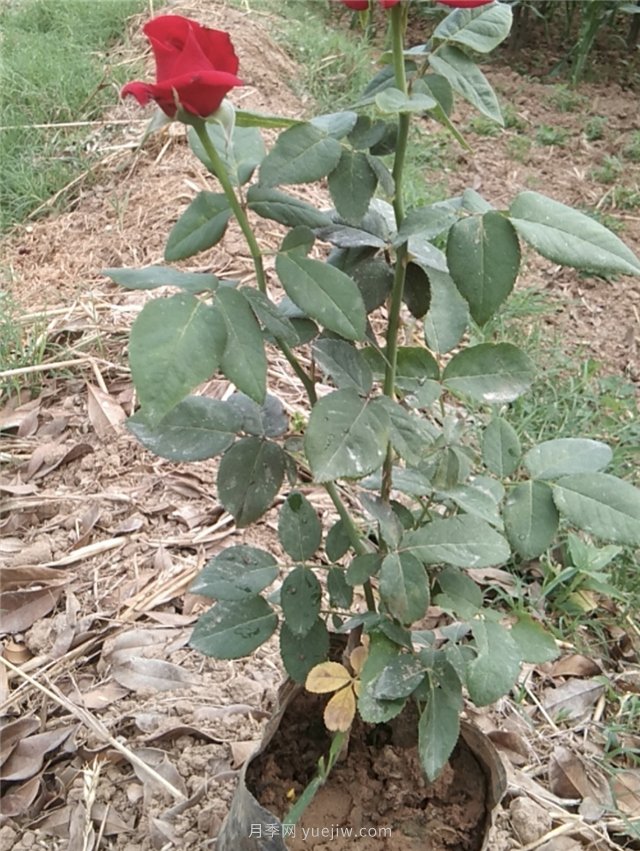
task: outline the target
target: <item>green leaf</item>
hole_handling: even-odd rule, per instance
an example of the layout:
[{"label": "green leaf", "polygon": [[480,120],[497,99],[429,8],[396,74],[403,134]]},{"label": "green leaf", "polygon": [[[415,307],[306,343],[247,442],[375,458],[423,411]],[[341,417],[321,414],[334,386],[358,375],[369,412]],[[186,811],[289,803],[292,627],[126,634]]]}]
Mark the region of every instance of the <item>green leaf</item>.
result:
[{"label": "green leaf", "polygon": [[489,53],[509,35],[512,21],[512,11],[508,5],[493,3],[479,8],[459,8],[445,18],[438,26],[432,35],[434,39],[462,44],[479,53]]},{"label": "green leaf", "polygon": [[385,457],[389,433],[388,414],[378,400],[362,400],[355,390],[346,389],[333,392],[320,399],[312,409],[304,440],[304,447],[315,481],[320,483],[342,478],[360,478],[380,467]]},{"label": "green leaf", "polygon": [[314,357],[320,369],[332,379],[338,389],[346,389],[353,388],[364,396],[371,390],[373,379],[371,369],[359,351],[351,344],[345,341],[326,338],[322,338],[314,342],[312,349]]},{"label": "green leaf", "polygon": [[429,268],[427,272],[429,277],[431,297],[429,310],[424,321],[424,328],[425,340],[430,349],[439,353],[446,353],[458,345],[467,327],[469,318],[469,309],[468,304],[456,287],[452,279],[448,274]]},{"label": "green leaf", "polygon": [[231,210],[225,194],[202,191],[193,200],[171,230],[165,247],[164,258],[169,262],[186,259],[217,244],[225,233]]},{"label": "green leaf", "polygon": [[337,561],[344,556],[350,547],[350,540],[342,520],[338,520],[330,528],[325,540],[325,551],[328,559],[333,562]]},{"label": "green leaf", "polygon": [[459,291],[469,304],[471,315],[478,324],[483,324],[491,318],[511,291],[516,280],[520,264],[520,249],[518,239],[510,222],[499,213],[491,211],[481,216],[470,216],[455,223],[449,232],[447,244],[447,258],[450,274]]},{"label": "green leaf", "polygon": [[223,456],[220,463],[217,480],[218,494],[220,501],[227,511],[232,514],[238,527],[248,526],[268,510],[280,488],[284,477],[285,459],[284,452],[276,443],[251,436],[243,438],[234,444]]},{"label": "green leaf", "polygon": [[253,597],[270,585],[278,575],[278,569],[276,561],[271,554],[266,551],[246,545],[228,547],[208,561],[189,589],[191,593],[228,601],[241,601]]},{"label": "green leaf", "polygon": [[352,559],[346,572],[346,580],[349,585],[353,587],[364,584],[368,579],[377,574],[380,569],[383,560],[382,556],[377,553],[365,553]]},{"label": "green leaf", "polygon": [[217,292],[215,305],[224,320],[226,331],[226,342],[221,362],[221,369],[225,376],[237,386],[240,390],[258,403],[262,403],[265,399],[267,366],[263,337],[253,311],[242,292],[229,287],[220,287]]},{"label": "green leaf", "polygon": [[198,461],[213,457],[222,453],[232,444],[241,426],[240,416],[226,402],[198,396],[189,396],[172,409],[157,425],[152,426],[147,423],[141,410],[127,421],[126,426],[146,448],[155,454],[175,462],[187,462]]},{"label": "green leaf", "polygon": [[353,152],[345,148],[335,169],[330,173],[328,181],[331,197],[340,216],[350,224],[357,225],[368,211],[370,202],[376,190],[378,179],[371,167],[365,154],[361,152]]},{"label": "green leaf", "polygon": [[353,601],[353,587],[346,581],[345,572],[341,567],[331,567],[328,572],[327,577],[327,586],[331,606],[344,609],[349,609]]},{"label": "green leaf", "polygon": [[406,242],[410,236],[417,235],[426,240],[431,240],[448,230],[458,219],[456,212],[447,204],[439,202],[431,205],[413,209],[409,211],[403,221],[394,242],[396,246]]},{"label": "green leaf", "polygon": [[191,636],[190,645],[203,654],[220,659],[236,659],[249,655],[269,638],[275,630],[278,622],[276,614],[262,597],[256,596],[236,602],[224,601],[214,605],[200,617]]},{"label": "green leaf", "polygon": [[408,697],[422,682],[426,673],[426,666],[420,659],[415,656],[407,654],[402,654],[394,657],[378,676],[372,686],[372,694],[376,699],[387,700]]},{"label": "green leaf", "polygon": [[304,683],[309,672],[314,666],[327,660],[329,653],[330,642],[329,635],[324,621],[318,618],[306,635],[301,636],[293,632],[285,621],[282,625],[280,631],[280,652],[285,669],[293,681],[299,683]]},{"label": "green leaf", "polygon": [[313,319],[326,328],[350,340],[360,340],[364,338],[366,327],[366,310],[358,287],[350,277],[338,269],[320,261],[300,256],[294,253],[285,254],[281,253],[276,256],[276,270],[285,290],[292,301]]},{"label": "green leaf", "polygon": [[462,567],[484,567],[505,563],[510,555],[510,549],[505,539],[486,522],[469,514],[445,519],[436,519],[414,531],[407,532],[403,538],[402,549],[412,554],[425,564],[435,564],[442,563]]},{"label": "green leaf", "polygon": [[269,334],[278,339],[292,345],[296,345],[299,340],[297,333],[292,323],[282,312],[279,307],[270,300],[267,295],[252,287],[241,287],[239,291],[249,303],[254,313]]},{"label": "green leaf", "polygon": [[358,114],[353,111],[347,110],[334,113],[319,115],[312,118],[310,123],[315,127],[339,140],[349,134],[355,128],[358,118]]},{"label": "green leaf", "polygon": [[280,543],[287,554],[295,561],[304,561],[311,558],[320,545],[322,536],[322,529],[320,521],[314,508],[304,495],[294,490],[287,498],[280,510],[278,526],[278,532]]},{"label": "green leaf", "polygon": [[438,494],[439,498],[449,499],[465,512],[481,518],[502,531],[503,524],[494,495],[480,487],[476,487],[474,483],[469,484],[459,484]]},{"label": "green leaf", "polygon": [[522,661],[533,664],[542,664],[558,657],[560,651],[552,634],[546,631],[540,624],[527,614],[520,614],[517,621],[511,629],[511,635],[518,646]]},{"label": "green leaf", "polygon": [[442,592],[436,596],[434,601],[436,605],[464,619],[472,619],[482,606],[483,596],[479,586],[466,574],[456,569],[447,568],[438,574],[437,581]]},{"label": "green leaf", "polygon": [[414,395],[420,406],[428,406],[434,398],[437,398],[439,386],[436,382],[440,377],[440,370],[438,364],[430,353],[422,347],[412,347],[402,346],[397,349],[396,382],[396,387],[401,390]]},{"label": "green leaf", "polygon": [[380,402],[385,408],[389,417],[391,445],[401,458],[411,464],[418,464],[424,457],[429,448],[433,444],[434,438],[430,425],[423,419],[407,411],[398,403],[387,397],[381,397]]},{"label": "green leaf", "polygon": [[490,471],[501,477],[511,476],[516,470],[520,462],[521,452],[521,444],[517,433],[508,421],[501,417],[495,417],[484,430],[482,440],[482,458],[485,465]]},{"label": "green leaf", "polygon": [[320,129],[308,123],[292,127],[282,133],[260,167],[259,182],[264,186],[313,182],[327,175],[336,167],[342,152],[342,146],[337,140]]},{"label": "green leaf", "polygon": [[385,667],[390,664],[393,659],[399,655],[399,649],[398,645],[379,632],[374,631],[370,635],[369,653],[361,674],[361,691],[358,701],[358,710],[363,722],[377,724],[386,722],[400,713],[406,702],[405,698],[394,700],[378,700],[374,695],[375,682]]},{"label": "green leaf", "polygon": [[394,87],[389,87],[375,95],[375,103],[378,110],[384,114],[423,113],[435,108],[437,105],[437,101],[427,93],[419,92],[409,95]]},{"label": "green leaf", "polygon": [[428,56],[428,60],[434,71],[447,79],[453,89],[461,95],[482,113],[502,125],[503,120],[498,100],[493,90],[484,75],[473,61],[466,54],[456,47],[447,45],[439,48]]},{"label": "green leaf", "polygon": [[302,123],[300,120],[277,115],[269,115],[250,111],[235,109],[235,115],[236,125],[239,127],[258,127],[268,129],[276,129],[292,127]]},{"label": "green leaf", "polygon": [[532,477],[538,479],[553,479],[561,476],[581,473],[598,472],[607,466],[612,460],[612,451],[608,445],[596,440],[577,438],[561,438],[542,442],[535,446],[526,453],[523,459],[524,464]]},{"label": "green leaf", "polygon": [[133,380],[147,422],[152,428],[195,387],[212,376],[219,364],[224,350],[226,335],[223,323],[214,309],[188,294],[177,294],[168,298],[160,298],[146,303],[132,326],[129,343],[129,358]]},{"label": "green leaf", "polygon": [[528,389],[534,379],[534,365],[528,356],[519,348],[509,343],[484,343],[462,350],[449,361],[443,373],[443,384],[456,395],[468,396],[475,401],[493,404],[504,404],[514,400]]},{"label": "green leaf", "polygon": [[522,659],[519,648],[509,631],[499,624],[488,621],[473,621],[472,627],[477,653],[476,658],[467,664],[466,683],[472,701],[478,706],[484,706],[493,703],[500,697],[508,693],[518,678]]},{"label": "green leaf", "polygon": [[[234,185],[243,185],[250,179],[255,169],[265,157],[265,148],[261,133],[256,127],[242,126],[237,122],[230,141],[221,125],[216,122],[209,122],[204,126],[211,141],[223,163],[227,174]],[[189,128],[188,135],[190,147],[211,173],[215,174],[215,169],[197,134],[193,128]]]},{"label": "green leaf", "polygon": [[299,565],[288,574],[282,585],[280,593],[280,603],[282,607],[286,623],[291,631],[296,635],[306,635],[316,623],[320,610],[322,598],[322,588],[312,569]]},{"label": "green leaf", "polygon": [[526,481],[515,485],[509,492],[504,509],[504,517],[506,533],[511,546],[525,559],[533,559],[545,552],[553,541],[558,530],[559,518],[550,487],[542,482]]},{"label": "green leaf", "polygon": [[332,225],[332,221],[329,215],[319,210],[310,204],[274,188],[257,185],[252,185],[247,192],[248,208],[264,218],[276,221],[289,227],[304,226],[311,228],[318,228]]},{"label": "green leaf", "polygon": [[640,490],[629,483],[609,474],[601,473],[591,473],[565,476],[553,484],[553,498],[560,513],[576,526],[605,541],[633,546],[640,546]]},{"label": "green leaf", "polygon": [[236,392],[228,398],[227,403],[238,415],[241,419],[241,431],[260,437],[277,437],[283,435],[289,427],[289,419],[282,403],[278,398],[270,394],[267,395],[263,404],[259,405],[244,394]]},{"label": "green leaf", "polygon": [[405,285],[403,293],[403,300],[412,316],[418,319],[422,319],[429,309],[430,301],[430,288],[429,279],[425,271],[418,264],[412,263],[408,263],[406,268],[405,281]]},{"label": "green leaf", "polygon": [[590,217],[536,192],[526,191],[517,195],[509,210],[509,217],[518,234],[541,254],[552,261],[579,269],[586,269],[604,273],[618,273],[630,275],[640,275],[640,261],[626,245],[609,230]]},{"label": "green leaf", "polygon": [[133,268],[106,268],[101,273],[109,277],[113,282],[128,289],[137,290],[148,290],[166,286],[173,286],[194,294],[203,292],[216,291],[219,281],[215,275],[208,273],[198,273],[186,272],[166,266],[151,266],[143,269]]},{"label": "green leaf", "polygon": [[439,685],[431,686],[428,699],[419,719],[418,730],[418,749],[423,770],[429,782],[433,782],[449,759],[458,740],[460,727],[460,713],[462,706],[461,686],[456,689]]},{"label": "green leaf", "polygon": [[423,617],[429,604],[429,587],[428,578],[424,567],[410,552],[388,554],[383,560],[379,577],[379,589],[382,600],[389,612],[399,621],[407,626]]}]

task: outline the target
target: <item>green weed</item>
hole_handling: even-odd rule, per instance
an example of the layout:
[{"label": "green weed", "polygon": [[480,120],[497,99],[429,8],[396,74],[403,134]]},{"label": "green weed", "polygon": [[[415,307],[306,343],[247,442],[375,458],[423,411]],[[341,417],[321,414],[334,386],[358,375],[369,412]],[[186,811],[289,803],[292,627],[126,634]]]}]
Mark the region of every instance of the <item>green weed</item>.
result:
[{"label": "green weed", "polygon": [[532,142],[530,138],[526,136],[513,136],[506,141],[506,149],[508,154],[511,159],[524,163],[528,162],[531,154]]},{"label": "green weed", "polygon": [[[44,321],[35,321],[27,330],[22,321],[21,310],[7,291],[0,289],[0,368],[2,372],[33,366],[42,363],[47,346]],[[16,393],[25,386],[32,386],[39,378],[33,379],[26,375],[0,377],[0,399],[6,394]]]},{"label": "green weed", "polygon": [[496,122],[484,116],[475,116],[469,123],[470,129],[477,134],[483,136],[488,136],[493,137],[501,135],[503,129]]},{"label": "green weed", "polygon": [[507,104],[502,107],[502,111],[505,129],[511,129],[521,131],[526,128],[526,123],[519,115],[513,104]]},{"label": "green weed", "polygon": [[583,107],[587,101],[587,98],[565,84],[559,84],[554,87],[554,90],[549,97],[549,102],[557,109],[562,112],[573,112],[577,111]]},{"label": "green weed", "polygon": [[623,148],[622,155],[625,159],[634,162],[640,162],[640,131],[635,131],[631,137],[631,141]]},{"label": "green weed", "polygon": [[596,141],[604,138],[607,119],[603,116],[594,116],[589,119],[585,125],[584,132],[585,138],[589,141]]},{"label": "green weed", "polygon": [[548,125],[540,125],[536,131],[536,140],[540,145],[551,146],[565,146],[569,133],[566,129],[555,127]]},{"label": "green weed", "polygon": [[592,179],[600,183],[607,184],[611,184],[615,182],[622,172],[624,168],[623,164],[618,157],[606,155],[603,159],[600,167],[592,170],[591,175]]}]

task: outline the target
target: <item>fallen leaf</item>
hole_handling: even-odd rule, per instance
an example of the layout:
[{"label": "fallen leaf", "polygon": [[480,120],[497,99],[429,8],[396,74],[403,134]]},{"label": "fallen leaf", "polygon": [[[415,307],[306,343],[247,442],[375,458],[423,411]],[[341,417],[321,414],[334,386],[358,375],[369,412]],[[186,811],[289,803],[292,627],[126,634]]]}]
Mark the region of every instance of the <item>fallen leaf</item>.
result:
[{"label": "fallen leaf", "polygon": [[0,811],[3,817],[7,818],[19,816],[26,813],[38,794],[41,778],[39,774],[19,785],[12,785],[8,790],[0,799]]},{"label": "fallen leaf", "polygon": [[73,702],[88,709],[97,710],[103,709],[129,694],[129,689],[119,685],[112,681],[94,687],[84,692],[74,691],[68,695]]},{"label": "fallen leaf", "polygon": [[33,717],[24,717],[0,726],[0,765],[4,763],[18,743],[39,728],[40,724],[39,720]]},{"label": "fallen leaf", "polygon": [[87,384],[88,398],[88,416],[91,424],[99,438],[103,441],[113,438],[114,434],[121,432],[126,418],[126,413],[118,403],[107,393],[91,384]]},{"label": "fallen leaf", "polygon": [[145,744],[150,744],[165,741],[169,741],[182,736],[190,736],[194,738],[201,739],[213,744],[224,744],[225,740],[215,737],[204,730],[185,724],[176,724],[176,725],[151,734],[145,740]]},{"label": "fallen leaf", "polygon": [[247,704],[231,704],[221,707],[205,706],[197,707],[193,713],[193,719],[196,723],[223,718],[236,714],[249,715],[258,720],[270,717],[270,713]]},{"label": "fallen leaf", "polygon": [[62,585],[51,585],[48,587],[0,593],[1,631],[9,634],[23,632],[29,628],[39,619],[53,610],[56,606],[62,591]]},{"label": "fallen leaf", "polygon": [[567,799],[576,799],[591,800],[601,807],[609,807],[612,803],[612,797],[606,777],[591,764],[575,753],[563,746],[556,746],[549,760],[549,785],[552,792],[562,798]]},{"label": "fallen leaf", "polygon": [[254,740],[245,741],[231,742],[230,747],[232,756],[231,767],[234,769],[238,769],[255,753],[260,741]]},{"label": "fallen leaf", "polygon": [[555,688],[545,690],[545,699],[543,703],[544,708],[553,719],[557,718],[561,713],[564,718],[573,720],[583,718],[604,692],[606,686],[595,680],[570,679]]},{"label": "fallen leaf", "polygon": [[153,848],[160,850],[170,847],[177,847],[179,844],[179,838],[174,828],[166,821],[160,818],[149,816],[149,837]]},{"label": "fallen leaf", "polygon": [[[169,760],[165,751],[152,748],[143,748],[134,750],[134,754],[177,789],[186,795],[186,789],[183,779],[175,767]],[[134,773],[143,784],[145,792],[145,800],[159,791],[168,793],[164,786],[135,763],[131,763]]]},{"label": "fallen leaf", "polygon": [[21,740],[1,767],[0,772],[0,781],[16,781],[23,780],[33,777],[42,767],[46,753],[56,748],[77,730],[77,725],[70,727],[64,727],[29,736]]},{"label": "fallen leaf", "polygon": [[580,654],[572,654],[561,658],[550,665],[548,672],[553,677],[574,677],[578,678],[591,677],[602,673],[602,669],[595,660]]},{"label": "fallen leaf", "polygon": [[168,691],[190,685],[195,685],[198,681],[188,672],[179,666],[172,663],[156,659],[140,657],[134,657],[113,667],[111,671],[113,678],[120,684],[133,691],[148,689]]},{"label": "fallen leaf", "polygon": [[104,825],[103,832],[106,835],[116,835],[132,831],[132,824],[125,821],[111,805],[100,802],[95,802],[91,809],[91,819],[98,825]]},{"label": "fallen leaf", "polygon": [[617,808],[622,813],[631,816],[638,816],[640,813],[640,769],[628,769],[620,772],[612,779],[611,786]]},{"label": "fallen leaf", "polygon": [[64,571],[38,565],[18,566],[2,565],[0,569],[0,592],[11,591],[25,588],[36,583],[40,585],[54,583],[63,583],[67,581],[69,575]]},{"label": "fallen leaf", "polygon": [[94,451],[93,447],[86,443],[80,443],[68,448],[52,441],[36,447],[23,473],[23,477],[26,481],[43,478],[62,465],[78,459]]},{"label": "fallen leaf", "polygon": [[490,739],[500,750],[505,752],[507,756],[514,765],[525,765],[530,761],[531,755],[531,749],[525,738],[518,733],[513,731],[497,730],[491,730],[487,734]]}]

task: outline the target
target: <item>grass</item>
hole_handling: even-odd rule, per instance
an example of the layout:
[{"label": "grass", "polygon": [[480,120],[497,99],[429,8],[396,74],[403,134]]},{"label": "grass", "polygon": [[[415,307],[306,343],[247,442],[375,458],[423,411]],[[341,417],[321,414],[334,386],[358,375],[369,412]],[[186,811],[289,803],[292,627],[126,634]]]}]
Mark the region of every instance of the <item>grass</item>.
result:
[{"label": "grass", "polygon": [[622,162],[618,157],[606,155],[598,168],[592,170],[591,175],[592,179],[599,183],[608,184],[613,184],[619,177],[624,170],[624,166]]},{"label": "grass", "polygon": [[[34,323],[27,332],[21,321],[21,310],[7,291],[0,289],[0,370],[5,371],[38,365],[43,361],[47,345],[44,321]],[[0,377],[0,399],[6,394],[18,393],[23,387],[30,387],[37,393],[37,388],[33,382],[42,379],[36,374],[35,379],[23,376]]]},{"label": "grass", "polygon": [[549,101],[558,111],[568,113],[575,112],[583,108],[588,99],[585,96],[578,93],[575,89],[570,87],[566,84],[559,84],[554,87],[554,90],[549,97]]},{"label": "grass", "polygon": [[605,131],[607,120],[604,116],[593,116],[585,123],[584,134],[587,141],[597,141],[603,139],[605,135]]},{"label": "grass", "polygon": [[[10,0],[0,6],[0,28],[3,34],[1,83],[3,96],[0,106],[0,159],[3,163],[0,191],[3,201],[0,217],[0,231],[4,231],[27,216],[86,169],[92,160],[87,150],[91,128],[60,128],[52,125],[68,122],[91,121],[102,116],[105,107],[116,102],[121,84],[132,77],[132,65],[118,65],[109,54],[109,48],[122,38],[128,17],[147,8],[146,0],[105,0],[91,4],[84,0],[23,0],[19,3]],[[32,125],[49,125],[43,129]]]},{"label": "grass", "polygon": [[494,121],[482,115],[478,115],[471,119],[469,123],[469,128],[478,135],[493,137],[499,136],[503,132],[501,126]]},{"label": "grass", "polygon": [[631,140],[624,148],[621,155],[627,160],[633,162],[640,163],[640,131],[635,131],[631,136]]}]

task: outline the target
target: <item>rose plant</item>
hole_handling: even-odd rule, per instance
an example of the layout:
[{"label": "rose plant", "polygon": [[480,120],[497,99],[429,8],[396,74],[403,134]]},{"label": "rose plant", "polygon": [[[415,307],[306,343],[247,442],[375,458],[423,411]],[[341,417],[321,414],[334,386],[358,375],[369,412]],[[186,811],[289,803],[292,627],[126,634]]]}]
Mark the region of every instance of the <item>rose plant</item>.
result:
[{"label": "rose plant", "polygon": [[[459,144],[466,144],[451,118],[454,92],[498,124],[502,122],[498,99],[472,57],[492,51],[508,34],[512,15],[508,4],[443,0],[456,8],[440,21],[427,45],[404,49],[409,2],[372,4],[372,12],[388,16],[392,42],[388,60],[351,109],[299,121],[235,110],[222,97],[238,84],[236,58],[227,36],[175,15],[145,25],[157,62],[156,83],[131,83],[123,90],[143,103],[153,98],[167,115],[189,124],[188,143],[216,181],[192,201],[168,234],[166,264],[208,253],[223,239],[230,219],[235,217],[253,258],[254,281],[243,283],[167,266],[106,270],[113,281],[133,290],[172,286],[178,292],[147,301],[130,331],[129,360],[140,406],[127,425],[146,449],[176,462],[194,462],[220,455],[216,494],[239,528],[251,525],[272,507],[283,488],[277,530],[286,563],[262,548],[230,545],[207,563],[191,590],[216,602],[198,619],[191,646],[218,659],[245,657],[278,631],[283,666],[293,680],[317,692],[334,693],[325,715],[328,727],[345,737],[356,711],[366,723],[387,722],[412,700],[417,706],[419,749],[425,774],[434,779],[456,745],[464,696],[478,706],[491,704],[515,685],[523,662],[541,662],[556,656],[556,644],[535,615],[516,600],[507,619],[469,569],[519,564],[540,556],[572,527],[597,540],[640,546],[640,490],[605,471],[613,454],[605,443],[574,437],[526,445],[509,421],[509,403],[528,391],[536,369],[524,350],[484,330],[514,288],[525,244],[551,261],[605,276],[640,274],[640,261],[617,237],[593,219],[535,191],[520,191],[506,209],[498,209],[472,189],[445,201],[412,208],[405,201],[404,170],[411,124],[444,126]],[[268,361],[276,349],[283,353],[308,400],[308,418],[297,432],[269,382]],[[286,228],[270,271],[252,223],[261,217]],[[320,210],[285,188],[326,180],[332,207]],[[219,371],[238,389],[226,402],[198,395],[196,388]],[[326,530],[306,493],[313,487],[325,490],[336,510]],[[349,636],[350,664],[329,660],[330,629]],[[444,613],[436,631],[424,620],[431,603]],[[260,128],[281,130],[267,152]]]}]

